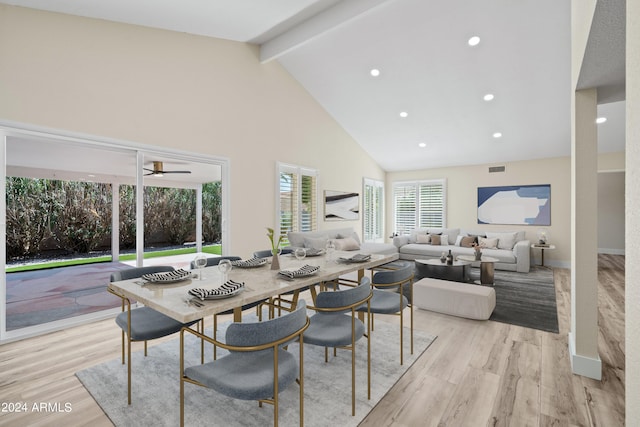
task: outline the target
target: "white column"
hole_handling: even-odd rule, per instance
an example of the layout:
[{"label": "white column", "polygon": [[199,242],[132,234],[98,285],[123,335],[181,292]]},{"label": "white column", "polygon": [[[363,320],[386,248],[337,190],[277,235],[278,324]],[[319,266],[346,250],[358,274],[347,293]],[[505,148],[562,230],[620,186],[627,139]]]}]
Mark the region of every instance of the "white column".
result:
[{"label": "white column", "polygon": [[640,231],[640,166],[640,0],[627,0],[626,5],[626,183],[626,220],[625,231],[626,253],[625,282],[625,343],[626,361],[625,366],[626,376],[625,380],[626,412],[626,425],[631,426],[636,424],[640,418],[640,406],[637,401],[640,394],[640,265],[640,242],[638,238]]},{"label": "white column", "polygon": [[4,243],[0,247],[0,267],[2,270],[2,277],[0,280],[0,340],[6,339],[6,275],[5,271],[6,267],[6,150],[7,138],[0,128],[0,167],[2,171],[3,181],[0,185],[0,237]]},{"label": "white column", "polygon": [[120,205],[119,190],[119,183],[111,183],[112,191],[112,220],[111,245],[112,261],[116,263],[119,259],[119,209]]},{"label": "white column", "polygon": [[196,248],[197,252],[202,252],[202,237],[203,235],[202,230],[203,224],[202,205],[203,207],[202,198],[202,185],[203,184],[199,183],[196,189]]},{"label": "white column", "polygon": [[572,176],[571,191],[572,195],[571,214],[572,233],[571,242],[572,253],[571,264],[571,331],[568,336],[572,369],[574,373],[596,379],[601,379],[601,363],[598,352],[598,297],[597,250],[597,130],[595,121],[597,113],[597,88],[576,91],[572,103],[572,119],[573,127],[571,153],[571,166]]},{"label": "white column", "polygon": [[144,245],[144,200],[143,196],[144,188],[143,168],[144,164],[144,156],[139,150],[137,153],[136,184],[136,267],[143,267]]}]

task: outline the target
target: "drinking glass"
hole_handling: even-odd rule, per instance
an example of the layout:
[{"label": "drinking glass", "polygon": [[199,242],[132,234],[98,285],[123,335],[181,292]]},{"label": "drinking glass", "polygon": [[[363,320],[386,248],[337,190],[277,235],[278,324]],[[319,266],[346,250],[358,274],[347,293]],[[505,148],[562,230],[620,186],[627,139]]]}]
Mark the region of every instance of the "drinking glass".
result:
[{"label": "drinking glass", "polygon": [[202,255],[197,255],[194,260],[194,263],[196,267],[199,271],[199,280],[203,280],[203,275],[202,270],[206,267],[207,263],[207,259],[206,256],[201,254]]},{"label": "drinking glass", "polygon": [[301,260],[303,260],[306,256],[306,250],[303,248],[297,248],[296,250],[295,248],[294,254],[295,258],[300,261]]},{"label": "drinking glass", "polygon": [[328,262],[333,260],[333,256],[335,249],[335,245],[333,241],[332,240],[328,240],[325,249],[326,253]]},{"label": "drinking glass", "polygon": [[227,281],[228,277],[228,272],[231,271],[232,267],[231,261],[227,259],[223,259],[225,260],[221,260],[218,266],[219,271],[222,273],[222,281],[223,285]]}]

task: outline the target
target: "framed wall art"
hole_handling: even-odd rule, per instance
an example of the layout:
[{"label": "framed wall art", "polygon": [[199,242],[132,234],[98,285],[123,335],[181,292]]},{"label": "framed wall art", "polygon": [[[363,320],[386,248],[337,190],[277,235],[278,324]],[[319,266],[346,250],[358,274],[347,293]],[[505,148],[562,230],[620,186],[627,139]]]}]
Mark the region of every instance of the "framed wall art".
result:
[{"label": "framed wall art", "polygon": [[348,220],[359,220],[359,193],[324,190],[324,213],[325,221]]},{"label": "framed wall art", "polygon": [[549,184],[542,185],[503,186],[495,187],[477,187],[477,224],[533,225],[538,226],[547,226],[551,225],[550,205],[551,201],[551,189]]}]

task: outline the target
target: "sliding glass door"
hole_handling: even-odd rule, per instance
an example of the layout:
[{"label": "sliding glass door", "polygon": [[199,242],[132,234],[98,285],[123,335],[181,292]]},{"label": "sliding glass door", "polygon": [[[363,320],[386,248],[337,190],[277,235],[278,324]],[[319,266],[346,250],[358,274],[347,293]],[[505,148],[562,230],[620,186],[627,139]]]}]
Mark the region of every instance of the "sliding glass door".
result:
[{"label": "sliding glass door", "polygon": [[[148,265],[169,260],[177,267],[187,266],[197,251],[219,252],[227,234],[223,226],[226,215],[225,189],[228,170],[227,161],[197,155],[134,147],[128,145],[13,128],[0,128],[4,157],[1,162],[5,169],[1,213],[5,272],[2,276],[0,292],[0,340],[33,335],[104,317],[119,309],[119,300],[107,293],[106,288],[111,272],[135,265]],[[158,255],[175,257],[161,259]]]}]

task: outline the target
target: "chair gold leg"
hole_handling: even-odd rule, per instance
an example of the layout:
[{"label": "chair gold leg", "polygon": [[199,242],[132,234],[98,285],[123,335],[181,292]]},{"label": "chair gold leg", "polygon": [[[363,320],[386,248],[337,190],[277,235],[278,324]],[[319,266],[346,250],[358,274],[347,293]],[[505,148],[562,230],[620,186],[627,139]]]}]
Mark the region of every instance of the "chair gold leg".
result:
[{"label": "chair gold leg", "polygon": [[180,426],[183,427],[184,425],[184,333],[182,330],[180,333]]},{"label": "chair gold leg", "polygon": [[127,314],[128,319],[127,323],[128,327],[127,336],[127,361],[128,391],[128,405],[131,405],[131,346],[131,310],[129,304],[128,309],[128,316]]},{"label": "chair gold leg", "polygon": [[304,364],[303,349],[304,348],[303,341],[303,337],[301,334],[299,341],[299,361],[300,359],[299,368],[299,391],[300,395],[299,396],[300,406],[299,410],[300,414],[300,427],[303,427],[304,423],[304,372],[303,368]]},{"label": "chair gold leg", "polygon": [[410,305],[410,334],[411,332],[410,341],[410,346],[411,354],[415,353],[414,352],[414,339],[413,335],[414,323],[413,309],[413,305]]},{"label": "chair gold leg", "polygon": [[352,339],[351,347],[352,359],[352,416],[355,416],[355,386],[356,388],[355,379],[355,359],[356,355],[355,342],[355,318],[356,317],[352,316],[352,331],[351,335]]},{"label": "chair gold leg", "polygon": [[144,344],[144,356],[147,357],[147,342],[145,339]]},{"label": "chair gold leg", "polygon": [[[213,339],[216,340],[217,338],[217,315],[214,314],[213,317]],[[213,350],[213,360],[216,360],[217,358],[217,347],[214,343]]]},{"label": "chair gold leg", "polygon": [[400,365],[403,365],[403,315],[401,310],[399,314],[400,318]]},{"label": "chair gold leg", "polygon": [[[205,330],[204,319],[204,318],[199,321],[198,326],[200,330],[199,332],[204,335]],[[205,339],[201,338],[201,364],[204,364],[204,340]]]},{"label": "chair gold leg", "polygon": [[130,335],[128,335],[127,340],[127,365],[128,387],[128,405],[131,405],[131,340]]}]

